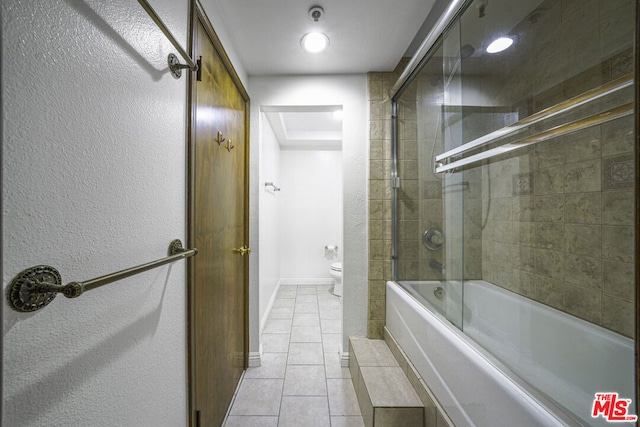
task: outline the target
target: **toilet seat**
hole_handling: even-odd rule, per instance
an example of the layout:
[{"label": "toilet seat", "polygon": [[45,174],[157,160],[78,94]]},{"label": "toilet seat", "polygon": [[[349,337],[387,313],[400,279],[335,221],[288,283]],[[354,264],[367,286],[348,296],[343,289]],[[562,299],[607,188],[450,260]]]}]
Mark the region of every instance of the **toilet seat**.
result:
[{"label": "toilet seat", "polygon": [[331,271],[340,272],[342,271],[342,263],[340,262],[335,262],[337,263],[332,263],[330,269]]}]

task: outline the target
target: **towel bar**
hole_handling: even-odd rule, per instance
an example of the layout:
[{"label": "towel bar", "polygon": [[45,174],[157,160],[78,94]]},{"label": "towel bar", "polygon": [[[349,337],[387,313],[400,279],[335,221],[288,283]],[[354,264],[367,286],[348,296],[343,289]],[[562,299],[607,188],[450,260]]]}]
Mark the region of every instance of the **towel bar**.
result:
[{"label": "towel bar", "polygon": [[137,0],[164,34],[173,45],[188,64],[188,65],[180,64],[178,58],[173,54],[169,54],[168,59],[168,63],[171,73],[174,78],[179,79],[182,73],[181,69],[188,68],[192,71],[198,71],[198,66],[185,51],[176,40],[175,38],[154,10],[146,0]]},{"label": "towel bar", "polygon": [[275,191],[280,191],[282,190],[278,187],[272,182],[265,182],[265,187],[273,187],[271,188]]},{"label": "towel bar", "polygon": [[57,293],[61,293],[68,298],[74,298],[79,296],[84,292],[181,259],[197,255],[197,249],[184,249],[180,240],[176,239],[170,243],[167,257],[131,268],[82,282],[71,282],[65,285],[61,285],[62,281],[59,273],[55,268],[44,265],[35,266],[25,270],[15,276],[6,291],[6,297],[9,305],[15,310],[21,312],[31,312],[36,311],[46,306],[55,298]]}]

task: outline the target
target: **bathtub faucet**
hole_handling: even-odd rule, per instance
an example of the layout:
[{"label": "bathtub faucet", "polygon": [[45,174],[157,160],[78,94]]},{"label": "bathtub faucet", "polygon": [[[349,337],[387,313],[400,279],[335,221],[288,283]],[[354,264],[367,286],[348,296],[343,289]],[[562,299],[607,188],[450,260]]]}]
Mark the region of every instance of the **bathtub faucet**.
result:
[{"label": "bathtub faucet", "polygon": [[432,258],[429,262],[429,267],[434,270],[438,272],[443,275],[445,274],[445,265],[433,259]]}]

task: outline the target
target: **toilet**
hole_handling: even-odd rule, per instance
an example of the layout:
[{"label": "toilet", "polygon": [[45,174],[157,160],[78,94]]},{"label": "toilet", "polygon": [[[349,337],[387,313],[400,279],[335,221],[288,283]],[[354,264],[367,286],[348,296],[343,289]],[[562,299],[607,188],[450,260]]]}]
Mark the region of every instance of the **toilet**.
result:
[{"label": "toilet", "polygon": [[342,284],[342,262],[331,263],[330,274],[334,280],[334,284],[335,282],[333,293],[337,296],[342,296],[343,287]]}]

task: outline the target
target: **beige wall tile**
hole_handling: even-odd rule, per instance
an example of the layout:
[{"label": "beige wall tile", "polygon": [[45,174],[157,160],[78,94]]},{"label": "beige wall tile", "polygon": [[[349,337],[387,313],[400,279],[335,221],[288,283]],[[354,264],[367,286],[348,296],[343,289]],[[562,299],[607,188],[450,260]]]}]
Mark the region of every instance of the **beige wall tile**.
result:
[{"label": "beige wall tile", "polygon": [[633,301],[626,300],[611,296],[604,295],[603,326],[618,332],[628,337],[633,338],[635,334],[634,330],[635,326],[634,320],[635,316],[635,306]]},{"label": "beige wall tile", "polygon": [[543,249],[535,249],[535,272],[543,277],[548,278],[561,280],[564,276],[564,253],[561,252]]},{"label": "beige wall tile", "polygon": [[593,193],[586,193],[566,194],[564,201],[564,216],[569,223],[588,224],[600,224],[602,220],[601,193],[597,192]]},{"label": "beige wall tile", "polygon": [[552,195],[550,196],[536,196],[534,200],[534,220],[537,222],[551,222],[560,223],[564,221],[564,203],[565,203],[563,195]]},{"label": "beige wall tile", "polygon": [[535,222],[514,222],[513,225],[514,229],[515,243],[523,247],[531,247],[535,246]]},{"label": "beige wall tile", "polygon": [[552,279],[544,276],[536,275],[534,280],[535,282],[534,298],[538,301],[560,310],[564,310],[564,288],[561,281]]},{"label": "beige wall tile", "polygon": [[533,221],[534,219],[535,206],[533,197],[514,197],[512,200],[512,205],[513,219],[516,221]]},{"label": "beige wall tile", "polygon": [[[554,140],[549,141],[536,144],[535,149],[535,165],[536,169],[540,170],[561,165],[563,165],[565,156],[563,147]],[[564,99],[561,93],[557,95]]]},{"label": "beige wall tile", "polygon": [[567,253],[595,257],[600,257],[602,253],[601,244],[601,235],[602,233],[601,226],[597,225],[585,225],[565,224],[565,248]]},{"label": "beige wall tile", "polygon": [[557,251],[563,251],[565,248],[565,225],[562,223],[553,223],[539,222],[535,224],[535,246],[541,249]]},{"label": "beige wall tile", "polygon": [[629,116],[600,125],[602,137],[602,153],[603,157],[607,157],[633,153],[635,137],[634,139],[633,122],[633,117]]},{"label": "beige wall tile", "polygon": [[544,169],[540,169],[534,177],[534,191],[536,195],[545,195],[562,193],[564,190],[564,180],[565,176],[563,167],[551,167]]},{"label": "beige wall tile", "polygon": [[423,408],[381,407],[374,408],[375,425],[383,427],[404,426],[419,426],[423,425]]},{"label": "beige wall tile", "polygon": [[602,284],[603,270],[601,258],[596,258],[570,254],[565,255],[565,273],[564,280],[569,283],[598,290],[602,289]]},{"label": "beige wall tile", "polygon": [[600,291],[578,286],[570,285],[564,286],[564,306],[567,312],[574,315],[594,323],[600,323],[602,319],[602,294]]},{"label": "beige wall tile", "polygon": [[633,190],[626,191],[615,191],[602,193],[602,223],[607,225],[634,226],[634,209],[635,195]]},{"label": "beige wall tile", "polygon": [[601,132],[600,128],[596,126],[582,130],[578,132],[563,137],[563,140],[561,145],[564,151],[564,156],[567,162],[578,162],[591,159],[601,159]]},{"label": "beige wall tile", "polygon": [[565,166],[564,187],[564,191],[568,193],[584,192],[601,191],[601,180],[602,172],[600,159],[568,164]]},{"label": "beige wall tile", "polygon": [[634,259],[634,232],[632,227],[626,227],[604,226],[602,228],[602,257],[607,260],[631,263]]},{"label": "beige wall tile", "polygon": [[626,300],[633,301],[635,297],[634,268],[634,265],[630,263],[625,263],[603,260],[603,289],[605,294],[619,297]]}]

